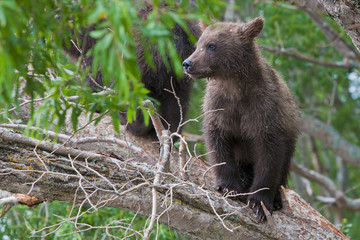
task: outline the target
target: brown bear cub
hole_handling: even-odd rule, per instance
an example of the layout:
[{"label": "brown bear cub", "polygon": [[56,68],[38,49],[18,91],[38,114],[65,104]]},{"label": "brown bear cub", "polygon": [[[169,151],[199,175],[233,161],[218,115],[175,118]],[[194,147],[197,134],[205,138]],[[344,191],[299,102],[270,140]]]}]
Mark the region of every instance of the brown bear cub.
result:
[{"label": "brown bear cub", "polygon": [[[170,132],[177,132],[181,119],[181,112],[185,118],[187,112],[192,84],[192,79],[188,76],[177,77],[173,69],[167,68],[159,51],[152,47],[151,52],[156,69],[154,69],[148,65],[145,59],[144,47],[137,41],[137,61],[141,72],[142,80],[145,86],[150,92],[148,96],[157,100],[160,104],[158,111],[163,119],[163,125],[167,130],[170,125]],[[95,25],[87,28],[83,28],[82,32],[78,33],[74,33],[75,39],[79,39],[79,47],[82,53],[67,39],[68,43],[64,45],[64,49],[67,54],[76,59],[82,57],[84,68],[91,66],[93,62],[93,57],[86,54],[96,44],[96,40],[90,36],[90,32],[95,30]],[[133,134],[139,136],[150,136],[157,139],[156,134],[151,121],[145,126],[142,112],[138,110],[136,116],[136,120],[129,124],[127,122],[126,111],[119,112],[119,116],[121,123],[127,125],[126,129]],[[185,31],[180,25],[176,24],[172,30],[174,44],[179,55],[183,59],[188,58],[195,49],[195,45],[190,39]],[[85,84],[93,88],[94,90],[99,89],[103,86],[103,81],[101,71],[98,71],[95,78],[87,76],[85,80]],[[197,24],[188,22],[187,27],[197,40],[201,33],[200,29]],[[145,20],[152,10],[152,5],[147,5],[138,11],[138,16]],[[173,93],[166,91],[166,89],[171,90],[173,85],[175,92],[180,101],[181,109],[177,100]]]},{"label": "brown bear cub", "polygon": [[183,62],[184,71],[194,79],[208,78],[203,108],[204,112],[203,128],[205,143],[209,153],[209,160],[214,164],[220,164],[215,169],[217,177],[216,189],[224,194],[231,191],[235,193],[252,193],[239,198],[248,204],[261,220],[265,220],[266,216],[261,206],[261,200],[270,212],[281,208],[280,186],[287,184],[290,162],[295,150],[296,141],[299,130],[299,112],[292,95],[286,84],[260,54],[254,39],[262,30],[264,20],[261,16],[249,22],[242,24],[228,22],[215,24],[206,28],[198,41],[196,50],[190,57]]}]

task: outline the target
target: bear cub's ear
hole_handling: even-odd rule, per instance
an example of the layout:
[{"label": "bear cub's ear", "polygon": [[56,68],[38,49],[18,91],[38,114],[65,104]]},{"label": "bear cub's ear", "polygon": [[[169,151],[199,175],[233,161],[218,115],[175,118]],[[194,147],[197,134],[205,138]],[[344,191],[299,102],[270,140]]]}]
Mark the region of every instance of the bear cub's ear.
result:
[{"label": "bear cub's ear", "polygon": [[[199,20],[199,25],[202,32],[206,31],[204,30],[211,24],[209,24],[202,19]],[[216,23],[216,20],[212,18],[210,18],[211,23],[214,24]]]},{"label": "bear cub's ear", "polygon": [[262,29],[264,24],[264,18],[262,17],[258,17],[248,22],[243,25],[242,30],[243,35],[247,36],[249,38],[254,38],[258,36]]},{"label": "bear cub's ear", "polygon": [[204,32],[204,30],[210,25],[208,24],[204,21],[201,19],[200,18],[199,24],[201,31]]}]

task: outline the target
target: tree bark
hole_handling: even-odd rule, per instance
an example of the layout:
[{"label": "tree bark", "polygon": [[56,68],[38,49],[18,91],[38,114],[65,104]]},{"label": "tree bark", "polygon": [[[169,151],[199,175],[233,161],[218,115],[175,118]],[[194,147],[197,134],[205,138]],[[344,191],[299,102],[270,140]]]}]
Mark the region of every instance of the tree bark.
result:
[{"label": "tree bark", "polygon": [[[161,179],[159,184],[154,185],[153,181],[156,174],[156,163],[160,157],[159,152],[159,144],[148,139],[131,136],[124,132],[121,137],[117,137],[112,128],[110,117],[104,117],[97,126],[89,125],[80,131],[67,143],[57,144],[42,140],[33,139],[4,128],[0,128],[0,189],[15,193],[20,193],[39,198],[85,204],[95,210],[103,206],[108,206],[131,210],[145,216],[150,216],[152,207],[152,186],[157,190],[157,220],[175,229],[180,233],[194,239],[347,239],[344,235],[293,191],[286,190],[285,206],[282,210],[274,212],[271,219],[265,223],[258,222],[252,211],[243,204],[223,196],[212,190],[214,177],[209,167],[195,157],[189,158],[186,169],[187,181],[182,178],[179,169],[177,149],[173,147],[171,152],[169,172],[161,173]],[[107,142],[85,142],[86,137],[95,137],[99,139],[113,137],[128,144],[122,146]],[[87,119],[83,117],[80,121],[85,125]]]}]

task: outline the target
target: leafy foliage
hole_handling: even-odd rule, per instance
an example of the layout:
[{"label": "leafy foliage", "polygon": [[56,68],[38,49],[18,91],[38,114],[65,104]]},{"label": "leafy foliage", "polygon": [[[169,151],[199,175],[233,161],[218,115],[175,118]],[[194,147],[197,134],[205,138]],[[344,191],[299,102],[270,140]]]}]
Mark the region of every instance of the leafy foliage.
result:
[{"label": "leafy foliage", "polygon": [[[149,44],[160,51],[169,68],[171,61],[177,74],[182,75],[181,59],[178,55],[171,39],[171,30],[176,23],[187,29],[185,21],[201,18],[200,12],[210,12],[215,15],[219,15],[224,5],[221,1],[209,0],[197,1],[199,8],[193,8],[189,1],[182,1],[175,6],[175,1],[169,1],[166,7],[162,6],[162,1],[154,1],[153,10],[146,20],[141,19],[137,14],[138,9],[145,6],[144,1],[120,1],[100,0],[95,2],[87,0],[74,1],[70,0],[51,2],[42,0],[35,3],[26,0],[12,1],[0,1],[0,66],[2,70],[0,74],[0,106],[5,114],[0,116],[2,122],[12,114],[8,110],[14,106],[19,107],[18,95],[28,95],[31,99],[44,98],[40,106],[31,114],[31,118],[28,124],[46,128],[54,125],[56,131],[64,126],[64,117],[69,110],[72,114],[73,127],[77,127],[77,118],[82,111],[92,113],[96,111],[103,112],[108,111],[113,118],[113,125],[117,131],[120,123],[117,114],[119,110],[127,108],[129,122],[135,118],[137,109],[148,93],[141,81],[136,59],[136,39],[140,40],[147,51],[146,56],[147,62],[153,66]],[[94,75],[100,67],[105,85],[112,85],[112,91],[105,95],[93,95],[90,88],[84,88],[83,80],[88,71],[82,71],[80,61],[75,65],[70,65],[64,56],[62,49],[65,39],[70,39],[73,30],[80,31],[82,26],[90,26],[96,24],[96,30],[91,32],[91,36],[98,40],[91,53],[94,57],[93,71]],[[193,14],[187,14],[189,9],[193,10]],[[74,101],[73,96],[78,96]]]}]

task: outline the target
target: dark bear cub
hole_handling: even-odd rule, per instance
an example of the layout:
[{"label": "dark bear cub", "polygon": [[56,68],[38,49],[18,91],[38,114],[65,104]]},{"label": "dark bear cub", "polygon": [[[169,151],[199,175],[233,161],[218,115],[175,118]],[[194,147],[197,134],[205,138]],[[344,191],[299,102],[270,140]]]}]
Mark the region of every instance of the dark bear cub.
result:
[{"label": "dark bear cub", "polygon": [[[176,132],[179,126],[181,119],[181,113],[185,117],[188,107],[192,83],[192,79],[186,75],[179,79],[173,70],[167,68],[159,52],[154,47],[150,47],[156,69],[152,68],[146,63],[144,49],[140,42],[137,42],[137,60],[141,73],[141,79],[145,86],[150,92],[148,96],[157,100],[160,104],[158,112],[163,119],[163,125],[167,130],[170,125],[170,132]],[[87,52],[96,44],[96,40],[90,36],[90,32],[96,29],[92,26],[84,29],[79,33],[74,33],[74,39],[80,40],[64,44],[64,49],[67,54],[76,59],[82,57],[81,65],[85,68],[91,66],[93,62],[92,56],[88,56]],[[139,109],[136,115],[136,120],[130,124],[128,124],[125,111],[120,112],[119,116],[122,124],[127,124],[126,130],[138,136],[150,136],[156,139],[156,134],[151,121],[146,127],[143,116]],[[185,60],[195,50],[195,46],[191,41],[185,31],[177,24],[172,30],[174,44],[180,57]],[[90,86],[95,90],[100,89],[103,85],[101,70],[99,70],[94,78],[87,76],[85,80],[86,85]],[[188,27],[191,33],[197,38],[200,36],[201,32],[197,24],[188,22]],[[139,17],[145,20],[152,10],[152,6],[148,5],[138,11]],[[181,109],[177,100],[173,94],[164,89],[172,90],[171,81],[172,81],[175,92],[180,101]],[[78,45],[74,47],[74,42]]]},{"label": "dark bear cub", "polygon": [[279,187],[287,184],[290,162],[294,152],[299,128],[299,112],[294,102],[292,94],[285,83],[269,65],[260,53],[254,39],[262,30],[264,20],[261,16],[245,24],[232,23],[228,22],[215,24],[206,28],[199,40],[195,52],[182,63],[186,73],[195,79],[202,78],[208,78],[203,108],[204,112],[203,129],[205,141],[209,154],[209,160],[214,164],[225,163],[215,167],[217,178],[216,189],[224,194],[230,191],[237,193],[252,193],[239,198],[248,204],[261,220],[265,220],[266,216],[260,204],[261,200],[270,212],[282,208]]}]

